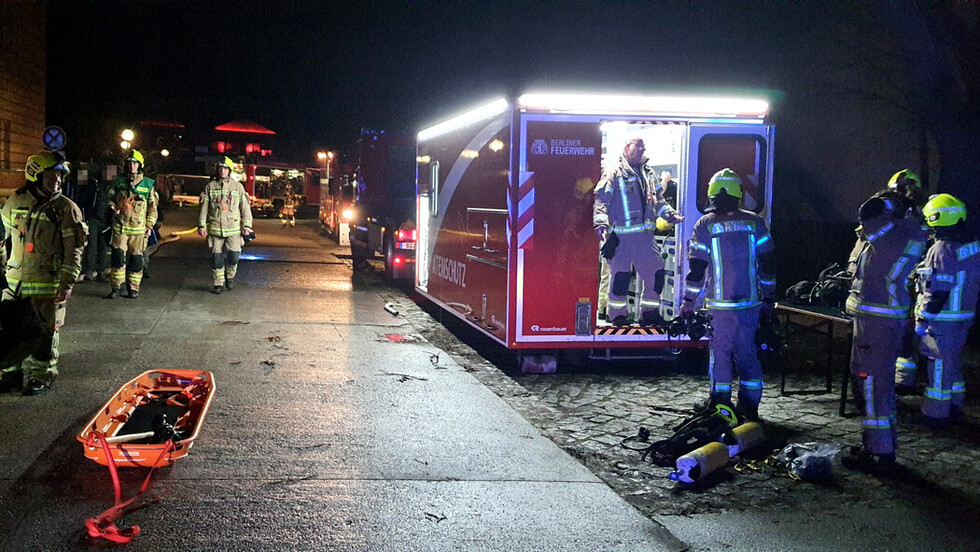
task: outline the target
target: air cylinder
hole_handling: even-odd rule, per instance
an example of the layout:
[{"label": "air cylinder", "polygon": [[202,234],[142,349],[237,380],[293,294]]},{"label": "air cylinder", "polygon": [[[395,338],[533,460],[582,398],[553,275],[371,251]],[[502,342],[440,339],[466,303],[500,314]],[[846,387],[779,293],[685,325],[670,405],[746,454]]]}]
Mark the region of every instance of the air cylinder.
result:
[{"label": "air cylinder", "polygon": [[727,446],[729,456],[733,457],[761,443],[764,438],[764,434],[761,424],[754,422],[750,422],[738,426],[728,431],[723,437],[723,442]]},{"label": "air cylinder", "polygon": [[676,470],[667,476],[672,480],[687,483],[692,483],[706,475],[726,465],[729,459],[728,447],[722,443],[717,441],[709,443],[678,458],[676,462]]}]

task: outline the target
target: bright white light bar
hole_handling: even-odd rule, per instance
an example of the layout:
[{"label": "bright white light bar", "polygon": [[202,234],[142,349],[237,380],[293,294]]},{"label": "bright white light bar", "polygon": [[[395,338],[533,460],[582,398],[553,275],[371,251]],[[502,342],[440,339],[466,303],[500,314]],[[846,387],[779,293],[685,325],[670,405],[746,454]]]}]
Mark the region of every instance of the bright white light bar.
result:
[{"label": "bright white light bar", "polygon": [[508,102],[503,97],[494,101],[471,110],[421,131],[418,134],[418,140],[421,142],[462,127],[496,115],[504,111],[508,108]]},{"label": "bright white light bar", "polygon": [[768,101],[758,99],[711,97],[591,95],[583,94],[556,93],[531,93],[522,95],[519,99],[519,105],[526,109],[575,114],[652,114],[674,116],[764,118],[769,109]]}]

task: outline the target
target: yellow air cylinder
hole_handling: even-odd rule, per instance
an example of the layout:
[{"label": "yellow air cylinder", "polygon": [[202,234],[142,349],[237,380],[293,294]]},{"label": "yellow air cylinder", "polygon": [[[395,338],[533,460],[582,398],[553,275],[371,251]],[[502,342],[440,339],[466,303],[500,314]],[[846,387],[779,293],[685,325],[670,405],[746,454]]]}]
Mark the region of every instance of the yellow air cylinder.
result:
[{"label": "yellow air cylinder", "polygon": [[724,435],[723,440],[728,449],[731,458],[761,443],[764,438],[764,434],[761,424],[754,422],[750,422],[738,426],[730,430]]},{"label": "yellow air cylinder", "polygon": [[676,470],[668,475],[671,480],[692,483],[704,476],[726,465],[729,459],[728,448],[722,442],[711,442],[678,458],[676,462]]}]

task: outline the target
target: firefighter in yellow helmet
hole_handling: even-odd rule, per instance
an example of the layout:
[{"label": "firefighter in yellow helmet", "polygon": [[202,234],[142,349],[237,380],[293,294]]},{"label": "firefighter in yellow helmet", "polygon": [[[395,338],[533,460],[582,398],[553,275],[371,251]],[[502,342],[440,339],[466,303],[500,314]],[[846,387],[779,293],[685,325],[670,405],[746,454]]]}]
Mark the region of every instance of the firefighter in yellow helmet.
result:
[{"label": "firefighter in yellow helmet", "polygon": [[36,395],[49,390],[58,373],[59,329],[65,321],[66,303],[81,269],[81,262],[87,234],[83,216],[77,205],[61,193],[62,181],[69,172],[69,166],[60,152],[44,151],[29,157],[26,168],[26,184],[7,199],[0,212],[5,234],[3,246],[10,251],[5,274],[7,285],[2,294],[3,301],[29,298],[43,318],[46,330],[39,344],[21,364],[6,370],[3,379],[6,384],[15,386],[26,371],[29,379],[24,388],[24,395]]},{"label": "firefighter in yellow helmet", "polygon": [[225,289],[232,290],[235,286],[235,278],[245,236],[251,235],[252,217],[248,195],[242,184],[232,177],[232,171],[235,165],[231,158],[225,157],[216,164],[213,178],[207,185],[201,196],[198,229],[199,235],[207,237],[207,242],[212,254],[213,280],[212,293],[219,294]]},{"label": "firefighter in yellow helmet", "polygon": [[753,212],[739,208],[743,194],[741,180],[737,173],[727,168],[716,172],[710,179],[707,192],[709,203],[705,214],[694,224],[688,246],[688,269],[680,312],[685,316],[691,316],[701,296],[710,315],[713,334],[710,344],[709,376],[710,384],[709,405],[731,405],[734,369],[738,371],[739,378],[737,411],[749,421],[759,421],[758,409],[763,393],[763,370],[756,351],[755,334],[762,316],[769,317],[774,307],[775,296],[774,246],[766,221]]},{"label": "firefighter in yellow helmet", "polygon": [[928,379],[922,411],[926,425],[939,426],[962,422],[964,416],[965,386],[960,357],[976,312],[980,282],[980,244],[966,226],[967,209],[965,203],[952,195],[943,193],[932,197],[923,207],[923,215],[935,240],[917,271],[923,291],[917,298],[914,314],[916,320],[915,331],[921,338],[920,353],[928,358]]},{"label": "firefighter in yellow helmet", "polygon": [[116,178],[112,195],[113,218],[110,261],[111,267],[111,288],[107,298],[114,299],[120,295],[123,283],[127,284],[128,289],[125,296],[134,299],[138,297],[143,274],[143,253],[147,246],[147,240],[157,219],[159,198],[154,186],[154,180],[144,177],[144,157],[139,151],[133,150],[123,161],[123,174]]}]

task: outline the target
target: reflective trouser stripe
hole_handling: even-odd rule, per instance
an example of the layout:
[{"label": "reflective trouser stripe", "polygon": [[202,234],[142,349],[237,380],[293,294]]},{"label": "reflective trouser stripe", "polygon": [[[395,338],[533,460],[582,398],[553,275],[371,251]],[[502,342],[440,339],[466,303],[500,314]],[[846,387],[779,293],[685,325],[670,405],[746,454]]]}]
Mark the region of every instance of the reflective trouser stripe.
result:
[{"label": "reflective trouser stripe", "polygon": [[126,270],[125,266],[121,267],[112,267],[110,274],[111,285],[113,289],[120,288],[126,279]]},{"label": "reflective trouser stripe", "polygon": [[901,385],[914,385],[917,367],[916,363],[912,359],[904,357],[897,357],[895,364],[895,383]]},{"label": "reflective trouser stripe", "polygon": [[138,291],[142,280],[143,272],[139,271],[140,272],[132,272],[128,273],[126,279],[129,286],[133,291]]}]

